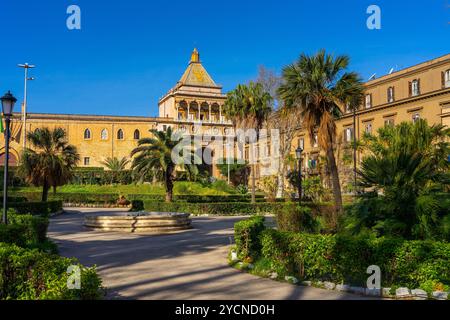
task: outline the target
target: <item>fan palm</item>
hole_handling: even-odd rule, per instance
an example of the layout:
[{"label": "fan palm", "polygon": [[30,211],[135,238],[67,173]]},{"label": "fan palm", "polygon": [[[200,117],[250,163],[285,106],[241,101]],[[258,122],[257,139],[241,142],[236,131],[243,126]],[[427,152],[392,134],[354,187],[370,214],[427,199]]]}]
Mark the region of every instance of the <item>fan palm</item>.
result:
[{"label": "fan palm", "polygon": [[[263,125],[273,108],[272,104],[273,99],[269,93],[265,91],[261,83],[250,82],[248,85],[243,85],[239,84],[236,88],[228,93],[223,112],[232,122],[235,128],[245,129],[243,130],[252,129],[256,130],[256,143],[258,143],[260,130],[262,129]],[[251,171],[252,181],[252,202],[255,203],[255,165],[253,162]]]},{"label": "fan palm", "polygon": [[150,130],[154,137],[140,139],[136,148],[132,150],[131,155],[133,157],[132,168],[138,179],[142,179],[149,174],[158,171],[162,173],[166,192],[166,202],[171,202],[173,198],[173,189],[175,177],[175,170],[178,165],[182,169],[187,170],[191,173],[197,171],[198,156],[194,153],[194,149],[190,146],[182,149],[183,153],[183,158],[190,160],[189,163],[177,162],[173,155],[180,148],[183,138],[173,132],[171,126],[165,131],[159,131],[154,129]]},{"label": "fan palm", "polygon": [[420,120],[414,124],[404,122],[395,127],[380,128],[377,135],[366,135],[363,139],[363,147],[369,153],[363,160],[359,172],[359,185],[367,190],[373,191],[362,195],[363,200],[361,204],[355,225],[356,229],[363,227],[372,228],[383,234],[394,234],[403,236],[407,238],[428,238],[433,236],[434,231],[441,220],[443,211],[448,213],[448,208],[442,208],[442,196],[450,183],[449,164],[447,156],[450,152],[450,130],[440,125],[429,126],[425,120]]},{"label": "fan palm", "polygon": [[25,177],[28,182],[36,186],[42,186],[43,190],[42,195],[42,201],[47,201],[48,195],[48,190],[52,187],[56,188],[67,183],[72,177],[73,170],[80,158],[75,146],[68,144],[65,130],[61,128],[57,128],[53,130],[46,128],[40,128],[27,134],[27,140],[31,143],[31,148],[26,148],[23,152],[19,168],[19,172]]},{"label": "fan palm", "polygon": [[342,113],[343,108],[347,105],[353,108],[358,107],[362,101],[364,91],[362,83],[358,75],[353,72],[346,72],[350,60],[346,55],[334,57],[321,50],[316,55],[310,56],[302,54],[297,62],[284,68],[282,74],[283,82],[278,91],[280,97],[288,108],[297,108],[301,111],[302,125],[308,132],[312,140],[317,132],[319,146],[325,151],[328,165],[332,180],[332,186],[337,215],[342,214],[342,198],[338,171],[334,151],[335,147],[336,125],[335,121]]},{"label": "fan palm", "polygon": [[130,161],[125,157],[119,159],[116,157],[108,157],[102,162],[101,162],[105,167],[111,171],[111,184],[115,181],[118,174],[126,169],[126,167]]}]

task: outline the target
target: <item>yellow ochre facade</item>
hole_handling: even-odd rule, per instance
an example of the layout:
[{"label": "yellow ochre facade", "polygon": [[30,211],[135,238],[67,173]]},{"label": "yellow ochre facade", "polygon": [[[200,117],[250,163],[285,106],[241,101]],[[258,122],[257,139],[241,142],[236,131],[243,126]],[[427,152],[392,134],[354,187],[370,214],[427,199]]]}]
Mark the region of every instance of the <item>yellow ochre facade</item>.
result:
[{"label": "yellow ochre facade", "polygon": [[[69,142],[77,147],[81,159],[79,167],[103,167],[102,162],[108,157],[128,157],[140,138],[151,136],[150,129],[164,130],[170,126],[191,135],[206,134],[215,139],[222,139],[233,133],[232,123],[223,116],[223,106],[227,96],[222,93],[222,87],[215,82],[202,65],[198,51],[194,49],[188,66],[178,83],[158,101],[159,117],[119,116],[27,113],[26,132],[43,127],[61,127],[66,130]],[[450,54],[365,82],[366,96],[363,106],[356,111],[356,128],[353,128],[353,112],[347,110],[337,122],[337,130],[338,154],[342,146],[353,139],[353,133],[359,139],[365,131],[375,132],[379,128],[388,124],[397,124],[403,121],[414,121],[419,118],[427,119],[430,124],[441,123],[450,127]],[[312,173],[311,163],[320,164],[320,151],[316,143],[310,140],[308,134],[300,129],[292,145],[293,151],[300,145],[304,150],[304,171]],[[11,165],[17,165],[23,146],[21,113],[16,113],[12,120]],[[215,150],[215,146],[209,145],[212,150],[213,162],[223,155],[223,150]],[[4,141],[1,135],[0,146],[0,160],[3,164]],[[220,176],[216,167],[212,165],[211,172],[215,177]],[[204,147],[208,147],[208,142],[204,142]],[[361,155],[357,154],[360,162]]]},{"label": "yellow ochre facade", "polygon": [[[350,170],[346,171],[342,162],[343,146],[351,142],[355,133],[357,139],[361,138],[365,132],[375,133],[381,126],[398,124],[404,121],[414,121],[418,119],[426,119],[429,124],[442,124],[450,127],[450,53],[443,56],[369,81],[365,83],[366,91],[363,105],[356,111],[355,128],[354,127],[354,113],[349,110],[343,110],[344,114],[337,122],[337,143],[338,163],[342,184],[344,185],[346,180],[351,180],[353,175]],[[322,160],[317,143],[311,140],[306,131],[300,130],[293,144],[293,150],[299,146],[304,149],[303,156],[303,168],[306,173],[316,174]],[[361,153],[357,153],[357,163],[361,162]]]}]

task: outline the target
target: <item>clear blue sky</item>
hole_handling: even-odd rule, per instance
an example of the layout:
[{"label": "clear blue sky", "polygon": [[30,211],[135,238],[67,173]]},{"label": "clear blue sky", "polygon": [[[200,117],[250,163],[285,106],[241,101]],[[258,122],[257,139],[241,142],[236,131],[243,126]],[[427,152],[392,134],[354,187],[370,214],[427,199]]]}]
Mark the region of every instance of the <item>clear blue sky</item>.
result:
[{"label": "clear blue sky", "polygon": [[[178,81],[186,67],[193,47],[198,47],[203,63],[216,82],[222,84],[225,92],[256,77],[258,64],[278,70],[295,60],[301,52],[312,53],[323,47],[331,53],[351,55],[351,69],[360,73],[365,80],[374,72],[379,76],[385,74],[392,66],[406,67],[450,52],[450,0],[327,0],[317,1],[295,0],[286,1],[238,0],[217,1],[139,0],[114,1],[106,0],[50,0],[44,1],[0,0],[0,92],[11,89],[21,102],[23,95],[23,70],[16,67],[17,63],[29,62],[39,66],[31,72],[37,79],[29,85],[29,112],[134,115],[157,115],[157,100]],[[69,31],[66,27],[66,8],[72,4],[80,5],[82,15],[82,30]],[[382,29],[373,31],[366,29],[366,9],[371,4],[380,5],[382,12]]]}]

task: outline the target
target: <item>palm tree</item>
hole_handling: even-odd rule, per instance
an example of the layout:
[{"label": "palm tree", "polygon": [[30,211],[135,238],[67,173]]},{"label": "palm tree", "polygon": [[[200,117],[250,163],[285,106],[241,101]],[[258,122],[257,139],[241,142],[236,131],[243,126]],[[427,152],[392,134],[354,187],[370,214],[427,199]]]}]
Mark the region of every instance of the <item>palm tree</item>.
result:
[{"label": "palm tree", "polygon": [[[259,140],[259,133],[272,110],[272,103],[273,99],[269,93],[265,91],[261,83],[250,82],[248,85],[243,85],[239,84],[236,88],[228,93],[223,112],[232,122],[234,127],[246,130],[248,129],[252,129],[256,130],[256,144]],[[255,178],[255,164],[253,162],[251,171],[252,181],[252,203],[255,203]],[[251,159],[255,162],[256,159]]]},{"label": "palm tree", "polygon": [[46,128],[39,128],[32,132],[27,133],[27,139],[31,144],[31,148],[27,148],[23,151],[19,171],[26,179],[30,183],[36,186],[42,186],[43,190],[42,195],[42,201],[47,201],[50,187],[57,187],[65,184],[72,178],[73,170],[80,158],[75,146],[68,144],[65,130],[61,128],[57,128],[53,130]]},{"label": "palm tree", "polygon": [[362,102],[364,89],[359,76],[353,72],[346,72],[349,62],[349,56],[339,56],[335,58],[321,50],[316,55],[310,56],[302,54],[297,62],[284,68],[282,73],[283,83],[280,87],[278,92],[287,107],[301,109],[302,125],[308,132],[312,140],[317,132],[319,146],[325,151],[328,165],[332,180],[332,186],[336,209],[336,214],[339,215],[343,212],[341,191],[338,171],[334,151],[335,147],[336,125],[335,121],[342,113],[343,108],[347,105],[351,108],[357,108]]},{"label": "palm tree", "polygon": [[111,179],[111,185],[116,178],[119,172],[120,172],[126,169],[126,167],[130,161],[125,157],[119,159],[116,157],[108,157],[102,162],[101,163],[112,172]]},{"label": "palm tree", "polygon": [[358,230],[364,227],[371,228],[382,234],[394,234],[408,238],[423,239],[432,237],[444,214],[448,214],[448,208],[445,207],[449,197],[446,191],[450,183],[449,164],[447,158],[450,153],[450,129],[446,128],[440,124],[429,126],[425,120],[419,120],[416,124],[404,122],[395,127],[380,128],[377,135],[365,135],[363,139],[363,150],[367,151],[367,156],[363,158],[359,172],[359,179],[358,183],[366,192],[362,193],[360,202],[353,214],[356,218],[353,224],[353,229]]},{"label": "palm tree", "polygon": [[157,171],[162,173],[166,191],[166,202],[171,202],[173,198],[173,189],[175,177],[175,170],[177,166],[192,173],[197,171],[198,158],[192,147],[183,149],[183,158],[188,158],[191,163],[177,162],[172,155],[181,145],[183,138],[173,132],[171,126],[165,131],[159,131],[155,129],[150,130],[154,137],[150,138],[143,138],[138,141],[138,147],[132,150],[131,155],[133,157],[132,167],[136,177],[141,180],[150,173]]}]

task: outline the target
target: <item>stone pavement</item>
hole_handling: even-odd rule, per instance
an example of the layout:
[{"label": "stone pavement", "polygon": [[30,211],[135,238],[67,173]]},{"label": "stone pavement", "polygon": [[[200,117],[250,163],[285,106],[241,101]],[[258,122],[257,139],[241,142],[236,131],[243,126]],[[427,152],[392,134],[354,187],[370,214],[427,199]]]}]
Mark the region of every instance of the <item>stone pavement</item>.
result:
[{"label": "stone pavement", "polygon": [[163,235],[146,235],[91,231],[82,226],[84,214],[99,212],[105,213],[123,210],[103,209],[66,208],[66,213],[52,218],[49,229],[49,236],[58,244],[61,255],[78,258],[81,263],[90,266],[96,264],[104,285],[108,288],[108,299],[169,299],[242,300],[259,299],[368,299],[366,297],[340,292],[308,287],[296,286],[258,277],[235,270],[227,265],[227,255],[234,223],[244,217],[194,217],[192,223],[193,229],[173,234]]}]

